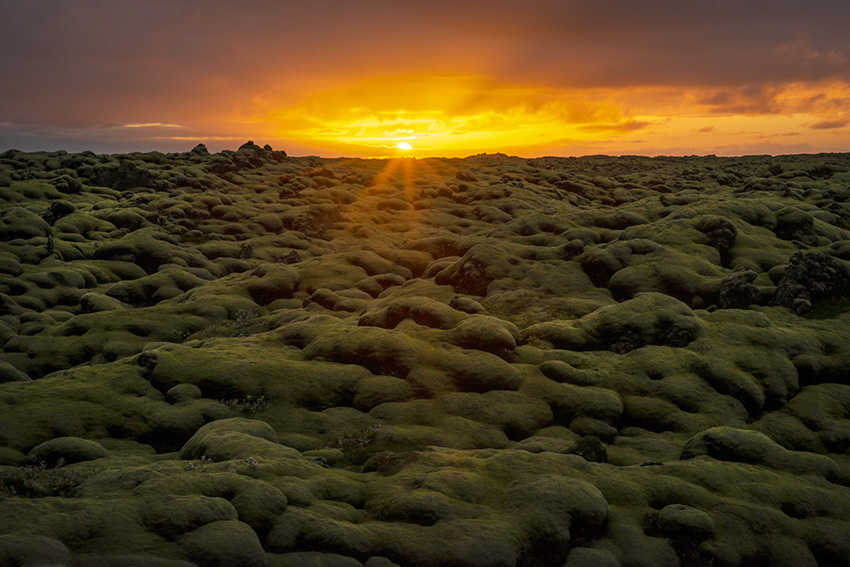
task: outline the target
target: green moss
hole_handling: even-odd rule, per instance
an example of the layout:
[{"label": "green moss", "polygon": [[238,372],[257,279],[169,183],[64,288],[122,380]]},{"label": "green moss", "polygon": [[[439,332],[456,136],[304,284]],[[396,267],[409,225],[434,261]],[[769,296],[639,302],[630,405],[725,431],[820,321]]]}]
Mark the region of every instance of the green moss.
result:
[{"label": "green moss", "polygon": [[831,300],[823,300],[814,302],[811,310],[806,313],[804,317],[815,320],[830,319],[840,316],[850,311],[850,299],[833,299]]},{"label": "green moss", "polygon": [[[0,508],[0,562],[167,567],[222,564],[344,566],[652,565],[846,565],[850,428],[846,304],[826,303],[804,318],[768,304],[796,248],[847,257],[841,211],[846,209],[850,164],[846,155],[727,158],[520,158],[497,155],[421,160],[408,171],[381,160],[291,158],[250,143],[235,152],[119,155],[5,152],[0,159],[0,230],[7,235],[0,244],[0,455],[3,504]],[[722,308],[721,292],[742,268],[754,287],[748,308]]]},{"label": "green moss", "polygon": [[200,567],[223,567],[227,566],[242,567],[266,567],[269,563],[268,557],[261,546],[256,534],[246,524],[231,520],[222,520],[207,524],[181,537],[180,544],[185,551],[186,558]]}]

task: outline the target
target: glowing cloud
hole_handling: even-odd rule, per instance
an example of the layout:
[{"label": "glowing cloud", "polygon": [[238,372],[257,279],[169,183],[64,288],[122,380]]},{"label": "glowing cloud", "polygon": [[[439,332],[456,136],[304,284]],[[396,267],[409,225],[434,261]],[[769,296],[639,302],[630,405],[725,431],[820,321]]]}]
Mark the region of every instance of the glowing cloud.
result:
[{"label": "glowing cloud", "polygon": [[588,140],[615,136],[621,131],[632,131],[648,124],[628,115],[619,105],[606,100],[590,101],[576,94],[542,87],[500,84],[484,77],[460,75],[378,77],[346,87],[315,93],[297,104],[278,108],[272,95],[257,98],[252,122],[266,125],[274,138],[289,138],[349,154],[384,155],[389,148],[409,149],[399,144],[414,145],[422,155],[466,155],[480,151],[503,151],[507,148],[542,147],[564,139]]},{"label": "glowing cloud", "polygon": [[402,140],[412,145],[417,157],[466,155],[496,151],[526,156],[594,153],[677,154],[845,151],[850,147],[850,41],[846,32],[850,3],[827,0],[800,2],[702,2],[587,0],[488,3],[483,11],[478,3],[438,0],[426,3],[390,1],[257,2],[238,10],[206,9],[192,2],[105,2],[101,0],[41,1],[3,3],[4,34],[0,37],[0,88],[0,151],[13,146],[22,149],[185,150],[202,141],[213,151],[236,147],[246,139],[262,140],[295,154],[399,157]]},{"label": "glowing cloud", "polygon": [[154,122],[150,123],[136,123],[124,124],[120,127],[125,128],[183,128],[183,126],[176,124],[169,124]]}]

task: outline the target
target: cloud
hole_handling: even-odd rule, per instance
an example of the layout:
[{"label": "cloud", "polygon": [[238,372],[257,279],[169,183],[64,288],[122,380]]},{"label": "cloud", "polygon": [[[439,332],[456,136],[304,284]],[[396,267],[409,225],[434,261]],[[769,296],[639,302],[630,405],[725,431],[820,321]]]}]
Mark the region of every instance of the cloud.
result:
[{"label": "cloud", "polygon": [[[449,107],[440,107],[447,117],[476,116],[475,121],[456,124],[457,129],[498,128],[500,118],[477,111],[485,106],[517,116],[548,116],[558,124],[590,124],[579,133],[623,132],[680,112],[683,107],[712,116],[809,113],[813,133],[841,119],[849,90],[817,94],[820,85],[850,85],[850,34],[846,34],[850,3],[833,0],[715,0],[711,2],[590,0],[490,1],[486,6],[466,0],[435,0],[425,3],[384,0],[289,2],[246,0],[236,10],[231,0],[148,0],[144,2],[27,0],[0,4],[4,32],[0,37],[0,122],[93,131],[99,128],[136,124],[181,125],[190,137],[196,132],[223,138],[240,135],[281,108],[300,108],[306,112],[301,123],[293,116],[288,123],[297,130],[323,121],[325,110],[305,105],[311,95],[341,89],[351,94],[349,85],[371,78],[396,76],[461,76],[482,78],[477,98],[470,88]],[[438,80],[396,94],[413,103],[451,85]],[[394,122],[399,128],[423,126],[398,114],[372,112],[373,123]],[[372,94],[350,104],[359,108],[387,102]],[[638,105],[639,91],[666,92],[664,102],[649,97]],[[519,107],[510,92],[510,85],[519,85],[525,103]],[[794,85],[806,85],[808,100],[793,98]]]},{"label": "cloud", "polygon": [[650,125],[651,122],[634,120],[628,120],[613,124],[585,124],[580,126],[579,128],[586,131],[593,131],[600,132],[605,131],[614,132],[618,131],[629,132],[644,128]]},{"label": "cloud", "polygon": [[836,129],[845,127],[850,125],[850,118],[844,118],[846,119],[830,120],[825,120],[817,122],[811,125],[810,128],[816,130]]},{"label": "cloud", "polygon": [[757,114],[777,114],[783,112],[783,105],[776,99],[782,89],[774,86],[748,85],[740,87],[705,91],[697,94],[695,103],[705,108],[709,113],[722,114],[752,115]]},{"label": "cloud", "polygon": [[183,126],[176,124],[166,124],[155,122],[151,123],[122,124],[121,128],[183,128]]},{"label": "cloud", "polygon": [[469,75],[401,75],[376,78],[329,90],[312,93],[296,104],[287,106],[276,102],[274,93],[257,96],[253,113],[244,111],[253,123],[271,128],[274,134],[321,145],[348,144],[351,149],[357,151],[404,139],[416,139],[416,149],[449,152],[495,149],[507,147],[539,147],[572,133],[581,138],[633,131],[647,126],[648,122],[635,120],[620,106],[608,100],[592,100],[579,93],[529,85],[503,84],[484,77]]},{"label": "cloud", "polygon": [[411,73],[462,73],[489,76],[501,82],[568,88],[680,85],[718,88],[835,79],[850,80],[850,40],[845,23],[850,20],[850,3],[825,0],[716,1],[699,3],[663,0],[630,3],[612,0],[539,0],[523,3],[494,0],[483,10],[480,4],[459,0],[413,3],[384,0],[294,2],[249,1],[235,11],[231,2],[215,0],[201,4],[190,0],[150,0],[143,2],[29,0],[3,4],[4,33],[0,37],[0,69],[6,86],[0,89],[0,108],[34,117],[40,109],[56,115],[63,99],[71,102],[75,112],[102,115],[121,107],[139,111],[155,106],[162,112],[168,102],[184,115],[198,104],[225,108],[219,97],[247,97],[278,85],[299,95],[341,80],[344,84],[359,77]]}]

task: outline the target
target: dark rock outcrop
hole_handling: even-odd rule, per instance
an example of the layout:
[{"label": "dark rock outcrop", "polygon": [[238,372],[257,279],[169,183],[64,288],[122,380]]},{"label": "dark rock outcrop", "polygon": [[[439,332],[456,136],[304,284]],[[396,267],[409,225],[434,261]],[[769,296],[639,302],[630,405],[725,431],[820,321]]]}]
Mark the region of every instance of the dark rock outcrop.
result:
[{"label": "dark rock outcrop", "polygon": [[788,307],[796,314],[801,315],[811,310],[813,302],[820,300],[850,299],[850,263],[838,259],[826,253],[817,253],[805,254],[797,251],[790,259],[790,264],[786,267],[770,304]]},{"label": "dark rock outcrop", "polygon": [[761,297],[761,292],[757,286],[752,283],[758,275],[753,270],[742,270],[734,272],[721,283],[719,295],[719,307],[722,309],[746,309],[753,303],[758,301]]}]

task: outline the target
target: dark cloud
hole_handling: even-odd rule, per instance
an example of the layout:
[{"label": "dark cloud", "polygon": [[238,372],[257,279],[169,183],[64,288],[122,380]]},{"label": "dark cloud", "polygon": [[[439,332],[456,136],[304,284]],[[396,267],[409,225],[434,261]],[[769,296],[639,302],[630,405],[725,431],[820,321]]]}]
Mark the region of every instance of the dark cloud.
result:
[{"label": "dark cloud", "polygon": [[591,131],[610,131],[614,132],[618,131],[623,132],[629,132],[642,129],[650,125],[650,123],[645,121],[630,120],[614,124],[589,124],[580,126],[580,130]]},{"label": "dark cloud", "polygon": [[783,111],[783,106],[777,99],[783,90],[778,87],[759,85],[749,85],[741,87],[706,91],[695,101],[700,105],[707,107],[710,113],[747,115],[758,114],[777,114]]},{"label": "dark cloud", "polygon": [[850,125],[850,119],[839,119],[835,120],[825,120],[817,122],[811,125],[810,128],[817,130],[836,129],[843,128]]}]

